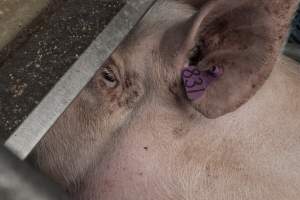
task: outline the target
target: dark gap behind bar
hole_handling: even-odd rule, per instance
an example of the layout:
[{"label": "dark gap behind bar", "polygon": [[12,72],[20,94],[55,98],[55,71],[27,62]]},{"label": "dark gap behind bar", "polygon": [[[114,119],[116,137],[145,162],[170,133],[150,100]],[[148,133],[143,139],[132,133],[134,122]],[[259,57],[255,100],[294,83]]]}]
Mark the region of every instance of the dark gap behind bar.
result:
[{"label": "dark gap behind bar", "polygon": [[[48,16],[41,14],[45,18],[38,22],[36,27],[26,38],[21,40],[23,43],[16,48],[9,52],[11,53],[3,59],[0,68],[0,142],[3,142],[23,121],[28,115],[64,74],[103,29],[125,4],[125,0],[68,0],[61,4],[53,14]],[[25,36],[20,36],[15,41],[19,39]]]}]

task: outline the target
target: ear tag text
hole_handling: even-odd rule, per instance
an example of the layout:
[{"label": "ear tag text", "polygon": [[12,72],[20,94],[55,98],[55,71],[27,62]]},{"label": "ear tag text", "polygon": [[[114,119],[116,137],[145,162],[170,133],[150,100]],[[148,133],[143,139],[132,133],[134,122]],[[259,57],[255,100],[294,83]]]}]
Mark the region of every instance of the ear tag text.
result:
[{"label": "ear tag text", "polygon": [[201,71],[195,66],[188,66],[183,69],[181,74],[182,78],[182,80],[185,90],[187,96],[189,100],[194,101],[202,97],[204,93],[210,84],[219,78],[223,73],[223,69],[217,66],[215,66],[210,69],[205,71]]}]

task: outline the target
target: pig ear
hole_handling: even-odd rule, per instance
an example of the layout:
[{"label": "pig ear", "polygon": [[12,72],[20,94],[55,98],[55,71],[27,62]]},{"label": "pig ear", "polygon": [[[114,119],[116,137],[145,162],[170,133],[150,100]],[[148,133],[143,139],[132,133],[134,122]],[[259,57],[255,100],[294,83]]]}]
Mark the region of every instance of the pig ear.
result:
[{"label": "pig ear", "polygon": [[[195,108],[209,118],[215,118],[235,110],[247,101],[263,84],[271,72],[287,35],[288,27],[291,18],[297,6],[297,0],[276,1],[264,0],[212,0],[205,4],[201,3],[201,7],[195,7],[197,13],[185,23],[181,24],[183,32],[177,36],[177,41],[180,37],[184,38],[180,44],[179,51],[177,54],[176,66],[182,69],[188,61],[192,64],[198,66],[200,70],[216,66],[223,68],[224,74],[216,81],[209,86],[203,96],[192,103]],[[195,2],[191,0],[186,1]]]}]

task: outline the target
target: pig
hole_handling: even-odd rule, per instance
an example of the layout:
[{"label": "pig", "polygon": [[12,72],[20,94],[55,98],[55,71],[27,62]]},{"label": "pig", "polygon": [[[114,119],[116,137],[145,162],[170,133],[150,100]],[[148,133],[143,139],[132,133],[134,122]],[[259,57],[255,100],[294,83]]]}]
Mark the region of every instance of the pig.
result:
[{"label": "pig", "polygon": [[[241,200],[295,200],[300,198],[300,66],[279,54],[287,37],[288,28],[299,1],[295,0],[160,0],[127,37],[81,93],[50,130],[35,149],[32,155],[32,161],[42,171],[63,187],[74,200],[177,200]],[[210,70],[214,66],[218,66],[224,72],[218,78],[209,84],[203,94],[195,99],[188,99],[182,80],[182,72],[186,66],[193,66],[200,71]]]}]

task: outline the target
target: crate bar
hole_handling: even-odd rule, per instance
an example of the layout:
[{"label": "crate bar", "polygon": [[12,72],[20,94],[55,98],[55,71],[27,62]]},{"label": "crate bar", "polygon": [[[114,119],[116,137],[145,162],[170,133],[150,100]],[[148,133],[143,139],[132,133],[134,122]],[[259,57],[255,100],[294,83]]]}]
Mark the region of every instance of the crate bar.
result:
[{"label": "crate bar", "polygon": [[34,170],[25,163],[18,159],[10,152],[2,146],[0,146],[0,200],[18,200],[22,199],[39,200],[65,200],[69,199],[62,189]]},{"label": "crate bar", "polygon": [[104,63],[111,54],[139,21],[153,5],[157,0],[128,0],[126,4],[116,16],[115,16],[104,30],[92,43],[89,47],[80,57],[41,102],[27,118],[8,139],[5,143],[6,147],[22,160],[26,158],[41,139],[70,104],[76,97],[88,82],[89,82],[96,72]]}]

